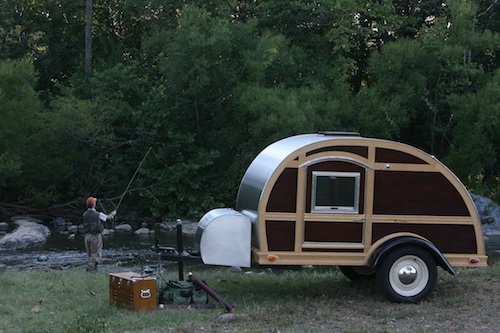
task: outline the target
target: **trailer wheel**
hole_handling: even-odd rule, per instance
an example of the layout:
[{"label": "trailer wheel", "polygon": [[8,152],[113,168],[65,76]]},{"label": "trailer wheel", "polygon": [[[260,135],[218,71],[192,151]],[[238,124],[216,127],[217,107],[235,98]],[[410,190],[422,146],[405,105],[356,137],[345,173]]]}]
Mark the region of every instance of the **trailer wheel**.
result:
[{"label": "trailer wheel", "polygon": [[426,298],[434,289],[437,279],[437,270],[435,261],[430,253],[420,247],[407,247],[397,248],[393,252],[389,253],[382,263],[376,274],[376,281],[381,294],[390,300],[399,303],[416,303]]},{"label": "trailer wheel", "polygon": [[359,281],[363,281],[371,279],[375,276],[376,271],[368,267],[362,266],[339,266],[340,271],[344,274],[343,275],[352,281],[356,282]]}]

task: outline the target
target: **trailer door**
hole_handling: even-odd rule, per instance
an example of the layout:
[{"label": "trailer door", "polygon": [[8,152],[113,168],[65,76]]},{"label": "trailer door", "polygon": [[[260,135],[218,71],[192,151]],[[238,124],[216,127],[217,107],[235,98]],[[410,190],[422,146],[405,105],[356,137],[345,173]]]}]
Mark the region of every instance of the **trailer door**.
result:
[{"label": "trailer door", "polygon": [[365,187],[366,171],[364,167],[351,161],[333,160],[328,160],[307,166],[307,173],[306,206],[304,217],[303,242],[302,246],[304,250],[325,249],[362,249],[364,245],[365,207]]}]

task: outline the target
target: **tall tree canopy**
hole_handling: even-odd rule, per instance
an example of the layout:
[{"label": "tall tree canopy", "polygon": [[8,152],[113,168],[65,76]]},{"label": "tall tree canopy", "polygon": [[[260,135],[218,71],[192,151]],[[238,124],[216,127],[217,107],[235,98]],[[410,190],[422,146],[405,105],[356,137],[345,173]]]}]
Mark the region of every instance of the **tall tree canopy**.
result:
[{"label": "tall tree canopy", "polygon": [[392,139],[414,145],[444,160],[473,191],[500,199],[499,137],[497,127],[500,59],[500,4],[497,0],[403,1],[292,0],[241,1],[119,0],[93,1],[93,73],[84,75],[85,1],[0,0],[0,212],[5,216],[36,208],[49,215],[61,213],[53,208],[62,206],[80,209],[82,198],[95,194],[111,207],[123,199],[123,208],[162,218],[199,218],[207,209],[233,205],[241,176],[256,154],[269,143],[290,135],[325,130],[358,131],[361,135]]}]

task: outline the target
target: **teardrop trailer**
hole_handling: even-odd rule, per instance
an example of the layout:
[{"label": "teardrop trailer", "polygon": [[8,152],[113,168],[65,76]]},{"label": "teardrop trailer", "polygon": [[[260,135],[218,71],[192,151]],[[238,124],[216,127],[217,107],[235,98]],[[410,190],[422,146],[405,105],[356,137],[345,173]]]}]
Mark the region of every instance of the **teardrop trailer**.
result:
[{"label": "teardrop trailer", "polygon": [[270,145],[257,155],[242,178],[237,197],[235,209],[227,208],[214,209],[204,215],[198,223],[195,246],[204,264],[215,265],[249,267],[254,263],[262,266],[305,265],[339,266],[344,275],[355,281],[374,277],[381,293],[388,299],[395,302],[413,303],[425,299],[434,289],[437,279],[437,265],[452,275],[457,274],[455,267],[487,267],[487,260],[479,217],[470,195],[459,179],[438,159],[414,147],[392,141],[362,137],[355,133],[323,132],[325,133],[299,135],[283,139]]}]

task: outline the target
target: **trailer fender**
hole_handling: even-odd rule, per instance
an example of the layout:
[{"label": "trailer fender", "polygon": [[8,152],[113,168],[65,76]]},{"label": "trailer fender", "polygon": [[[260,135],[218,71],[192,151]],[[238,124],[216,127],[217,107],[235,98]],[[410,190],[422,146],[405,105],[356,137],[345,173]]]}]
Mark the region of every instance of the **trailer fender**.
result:
[{"label": "trailer fender", "polygon": [[422,248],[426,250],[433,256],[435,260],[437,265],[441,267],[452,275],[456,275],[457,271],[453,268],[443,254],[431,243],[423,239],[412,237],[400,237],[391,240],[385,243],[379,247],[375,253],[372,258],[372,268],[377,269],[380,265],[386,255],[393,250],[399,247],[410,245],[415,245]]}]

